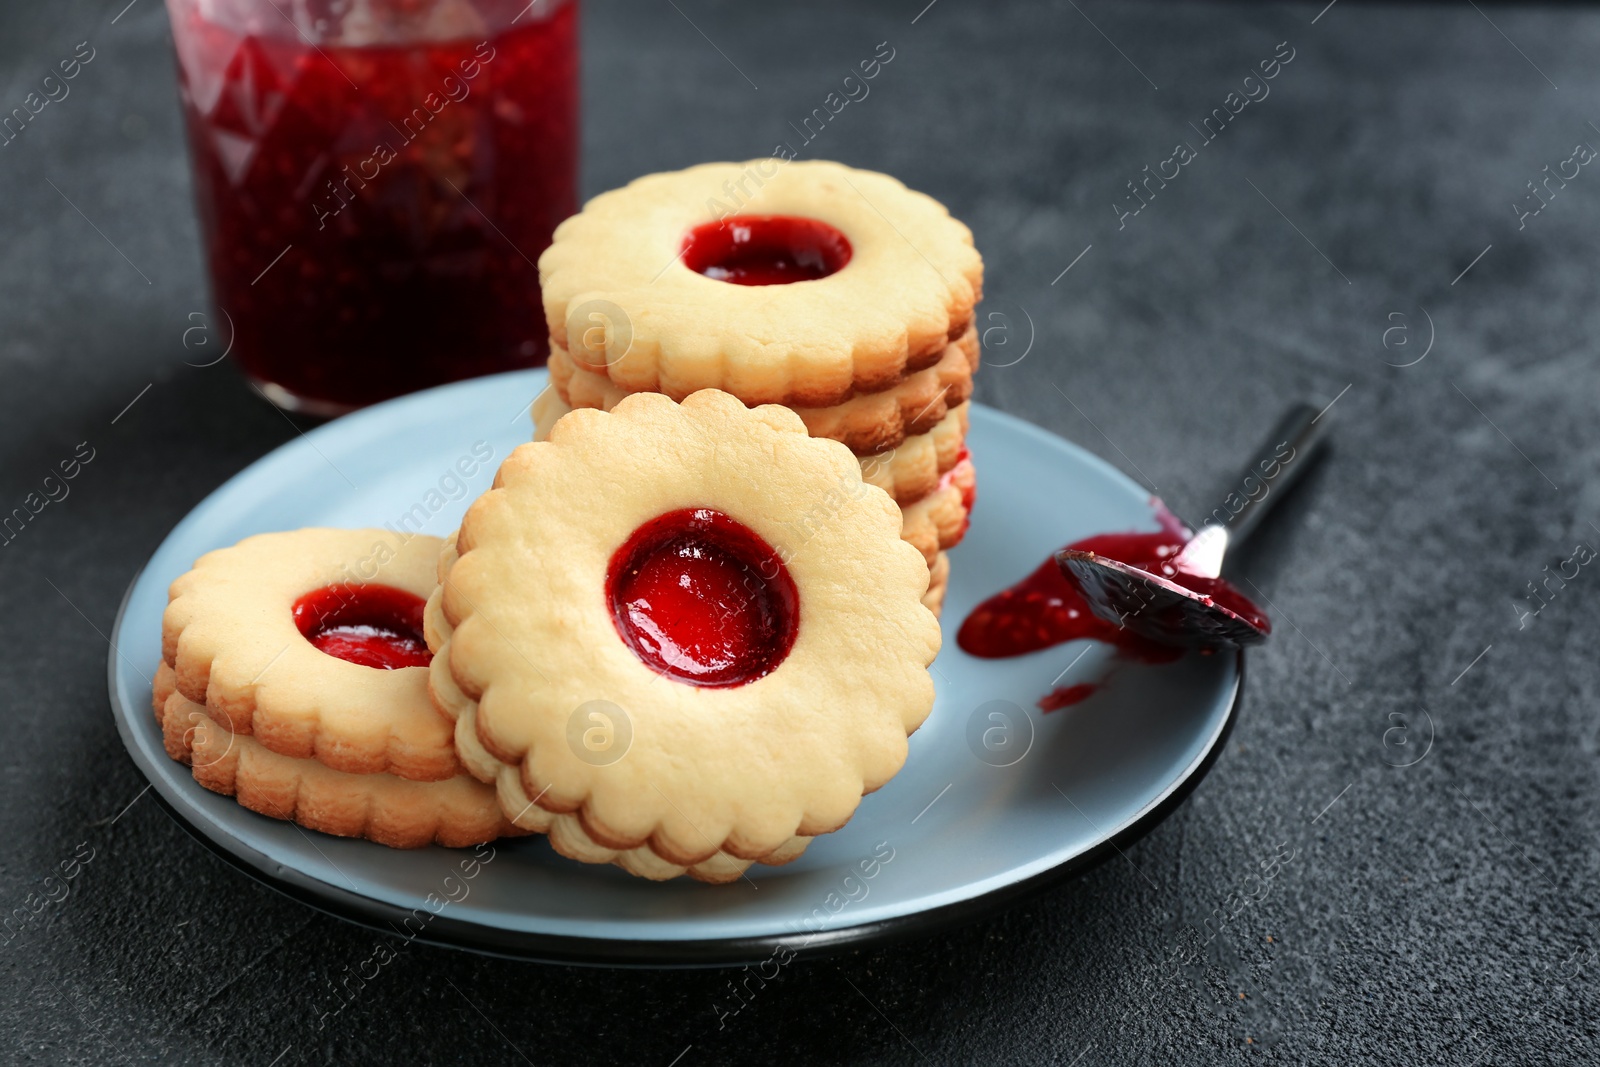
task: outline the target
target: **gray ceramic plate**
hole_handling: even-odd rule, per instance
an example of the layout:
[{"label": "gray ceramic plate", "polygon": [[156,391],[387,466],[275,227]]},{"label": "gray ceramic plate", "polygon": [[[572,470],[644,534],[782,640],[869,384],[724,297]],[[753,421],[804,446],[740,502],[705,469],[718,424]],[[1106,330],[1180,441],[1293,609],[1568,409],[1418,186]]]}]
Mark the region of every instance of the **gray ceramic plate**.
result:
[{"label": "gray ceramic plate", "polygon": [[[975,918],[1124,848],[1173,809],[1210,767],[1231,725],[1242,683],[1242,658],[1192,655],[1163,667],[1113,661],[1106,646],[1081,641],[1007,660],[976,660],[955,647],[954,630],[976,602],[1028,573],[1060,545],[1095,532],[1155,527],[1145,492],[1118,471],[1068,442],[1004,414],[973,405],[969,445],[982,478],[972,528],[952,557],[952,578],[945,606],[945,646],[934,666],[938,699],[899,776],[864,802],[845,829],[816,840],[800,860],[725,886],[640,881],[616,869],[565,861],[540,838],[502,843],[470,863],[471,851],[401,851],[312,832],[260,816],[199,787],[184,767],[166,758],[150,708],[150,678],[160,656],[160,621],[168,584],[203,553],[254,533],[313,525],[368,526],[424,518],[424,532],[447,535],[511,449],[529,438],[528,402],[545,385],[544,371],[476,379],[383,404],[315,429],[258,461],[209,496],[173,530],[131,586],[115,629],[109,666],[111,703],[124,743],[166,807],[196,837],[251,875],[307,903],[346,918],[436,943],[513,956],[604,965],[689,965],[755,961],[775,952],[817,952]],[[1089,700],[1046,715],[1035,704],[1053,686],[1104,680]],[[452,468],[476,448],[494,455],[466,486],[455,481]]]}]

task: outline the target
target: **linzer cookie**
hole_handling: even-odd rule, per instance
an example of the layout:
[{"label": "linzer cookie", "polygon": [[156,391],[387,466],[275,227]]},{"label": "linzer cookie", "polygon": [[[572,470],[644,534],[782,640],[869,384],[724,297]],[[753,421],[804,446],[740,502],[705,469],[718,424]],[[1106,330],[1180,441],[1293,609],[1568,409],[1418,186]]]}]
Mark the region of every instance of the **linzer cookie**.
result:
[{"label": "linzer cookie", "polygon": [[540,277],[550,339],[578,365],[604,375],[626,392],[654,391],[680,399],[704,387],[725,390],[749,404],[778,403],[811,408],[840,404],[857,394],[888,390],[910,374],[938,364],[949,346],[969,331],[981,292],[982,265],[969,230],[936,201],[885,175],[821,161],[789,162],[771,158],[743,163],[717,163],[647,176],[596,198],[557,228],[553,244],[539,257]]},{"label": "linzer cookie", "polygon": [[[964,442],[968,425],[968,406],[964,403],[954,407],[928,432],[906,438],[893,449],[859,456],[863,480],[882,489],[899,503],[911,503],[932,493],[939,485],[941,477],[965,457]],[[556,421],[572,409],[552,387],[540,394],[533,406],[535,442],[546,440]]]},{"label": "linzer cookie", "polygon": [[[908,436],[923,434],[943,420],[949,411],[969,400],[980,350],[976,329],[969,329],[955,342],[947,345],[934,365],[908,374],[884,389],[872,392],[856,391],[840,402],[826,407],[795,407],[812,435],[840,441],[862,455],[898,447]],[[628,392],[603,373],[580,365],[561,347],[553,345],[549,363],[551,383],[567,406],[610,409]]]},{"label": "linzer cookie", "polygon": [[860,456],[863,479],[882,488],[903,505],[921,499],[938,488],[941,478],[966,456],[965,439],[968,427],[968,404],[962,404],[952,409],[930,432],[905,439],[899,446],[884,452]]},{"label": "linzer cookie", "polygon": [[[426,614],[430,644],[439,650],[430,669],[430,688],[439,710],[456,722],[457,748],[465,766],[484,783],[491,783],[503,812],[514,813],[517,833],[546,833],[560,854],[589,863],[614,864],[640,877],[664,880],[687,874],[700,881],[719,883],[738,879],[753,863],[720,850],[706,861],[685,866],[662,859],[648,844],[622,849],[607,848],[590,836],[577,815],[550,812],[538,806],[526,790],[520,766],[502,762],[479,741],[476,726],[477,704],[459,689],[449,668],[449,642],[454,629],[444,615],[440,592],[429,599]],[[585,708],[569,722],[568,744],[579,744],[591,759],[621,758],[631,746],[631,722],[613,705],[603,701]],[[812,838],[798,835],[759,861],[766,865],[780,865],[799,857]],[[441,556],[440,576],[447,577],[455,558],[453,541]],[[626,724],[622,739],[617,736],[618,720]],[[591,731],[601,731],[599,741],[589,741]],[[572,725],[575,721],[578,733],[574,739]]]},{"label": "linzer cookie", "polygon": [[890,780],[905,760],[908,738],[932,708],[933,686],[927,669],[941,643],[936,620],[920,599],[929,591],[929,565],[900,537],[901,515],[886,493],[863,482],[858,458],[837,442],[811,438],[794,412],[773,405],[749,408],[729,394],[705,390],[679,403],[649,392],[625,397],[610,413],[579,409],[558,420],[547,441],[521,446],[505,461],[493,488],[469,508],[454,545],[441,554],[442,582],[424,617],[433,651],[432,690],[441,710],[454,719],[461,760],[473,774],[495,783],[503,813],[520,827],[547,832],[555,849],[579,861],[616,863],[635,874],[658,879],[685,873],[707,881],[731,881],[753,862],[787,862],[812,838],[846,824],[863,796]]},{"label": "linzer cookie", "polygon": [[424,598],[434,590],[441,539],[379,530],[306,529],[256,536],[206,555],[172,585],[164,623],[164,660],[156,676],[153,698],[168,755],[190,766],[198,783],[260,813],[340,836],[362,837],[394,847],[474,844],[518,831],[502,815],[492,790],[465,773],[456,757],[449,723],[437,714],[428,692],[429,652],[423,630]]},{"label": "linzer cookie", "polygon": [[435,587],[439,538],[399,535],[383,529],[342,530],[314,528],[258,535],[206,555],[172,584],[163,622],[163,659],[174,668],[176,689],[231,733],[249,736],[278,755],[315,760],[333,770],[357,774],[385,772],[413,780],[444,780],[460,771],[448,723],[439,718],[428,696],[426,667],[431,658],[422,631],[423,604]]},{"label": "linzer cookie", "polygon": [[839,440],[862,455],[898,447],[906,438],[924,433],[940,423],[949,411],[965,403],[972,396],[973,376],[979,365],[980,347],[976,330],[969,330],[947,348],[937,363],[924,370],[912,372],[882,392],[858,393],[839,404],[822,408],[796,407],[811,435]]},{"label": "linzer cookie", "polygon": [[197,782],[210,791],[232,797],[249,810],[330,834],[363,838],[396,848],[412,848],[435,844],[459,848],[522,832],[510,825],[501,812],[492,788],[463,773],[442,781],[411,781],[388,773],[356,774],[330,769],[315,760],[279,755],[249,735],[235,734],[218,724],[204,705],[192,702],[177,691],[175,671],[163,662],[155,677],[153,701],[166,749],[171,758],[190,766]]}]

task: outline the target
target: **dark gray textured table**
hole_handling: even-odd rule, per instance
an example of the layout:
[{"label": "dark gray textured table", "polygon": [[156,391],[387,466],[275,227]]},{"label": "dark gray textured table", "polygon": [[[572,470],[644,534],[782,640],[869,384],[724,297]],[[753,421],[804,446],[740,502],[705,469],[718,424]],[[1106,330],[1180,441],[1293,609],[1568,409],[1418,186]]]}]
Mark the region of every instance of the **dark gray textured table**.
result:
[{"label": "dark gray textured table", "polygon": [[[1087,445],[1193,515],[1210,510],[1234,464],[1289,399],[1332,404],[1337,450],[1292,497],[1247,564],[1276,611],[1277,637],[1252,658],[1246,704],[1227,751],[1189,802],[1126,855],[986,923],[791,969],[719,1027],[728,975],[544,968],[413,946],[338,1013],[329,986],[372,954],[375,935],[290,902],[223,865],[161,813],[123,752],[105,706],[105,636],[125,586],[168,529],[216,484],[296,432],[224,367],[191,369],[181,336],[206,304],[164,16],[158,0],[7,5],[0,19],[6,110],[86,37],[97,54],[63,99],[0,151],[1,512],[11,510],[84,441],[95,459],[0,555],[6,712],[0,727],[0,912],[25,907],[59,865],[92,854],[69,885],[0,946],[0,1062],[221,1063],[1216,1063],[1237,1061],[1434,1063],[1595,1062],[1597,991],[1597,570],[1571,563],[1535,616],[1527,588],[1600,539],[1597,331],[1600,176],[1568,162],[1577,143],[1600,144],[1600,11],[1469,6],[1145,4],[812,3],[770,11],[719,1],[590,6],[585,17],[585,190],[598,192],[646,171],[766,153],[882,40],[896,56],[863,100],[834,119],[805,152],[890,171],[942,199],[973,228],[987,261],[988,303],[1020,363],[992,357],[978,396]],[[1212,142],[1194,130],[1282,41],[1294,57]],[[1125,183],[1162,164],[1184,140],[1196,154],[1135,216]],[[1286,855],[1262,900],[1238,907],[1263,861]],[[1576,175],[1528,200],[1545,166]]]}]

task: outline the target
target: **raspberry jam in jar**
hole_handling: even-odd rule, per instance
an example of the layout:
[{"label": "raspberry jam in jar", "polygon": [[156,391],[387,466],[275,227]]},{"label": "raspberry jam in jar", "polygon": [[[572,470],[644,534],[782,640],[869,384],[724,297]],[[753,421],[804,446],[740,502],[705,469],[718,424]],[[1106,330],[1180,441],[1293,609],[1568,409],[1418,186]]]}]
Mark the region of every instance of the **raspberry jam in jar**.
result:
[{"label": "raspberry jam in jar", "polygon": [[168,0],[217,316],[213,328],[231,340],[233,357],[253,384],[279,406],[327,416],[443,382],[543,363],[548,346],[535,264],[558,222],[576,210],[577,3],[568,0]]}]

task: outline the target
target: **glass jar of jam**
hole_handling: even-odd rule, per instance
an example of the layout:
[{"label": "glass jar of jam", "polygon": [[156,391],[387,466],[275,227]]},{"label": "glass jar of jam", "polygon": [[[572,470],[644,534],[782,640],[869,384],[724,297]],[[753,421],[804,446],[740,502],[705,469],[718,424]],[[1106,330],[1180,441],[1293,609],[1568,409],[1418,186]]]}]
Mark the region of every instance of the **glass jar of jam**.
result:
[{"label": "glass jar of jam", "polygon": [[438,383],[543,363],[548,345],[535,264],[558,222],[576,210],[577,60],[575,0],[167,0],[219,331],[231,330],[233,357],[254,386],[281,408],[328,416]]}]

